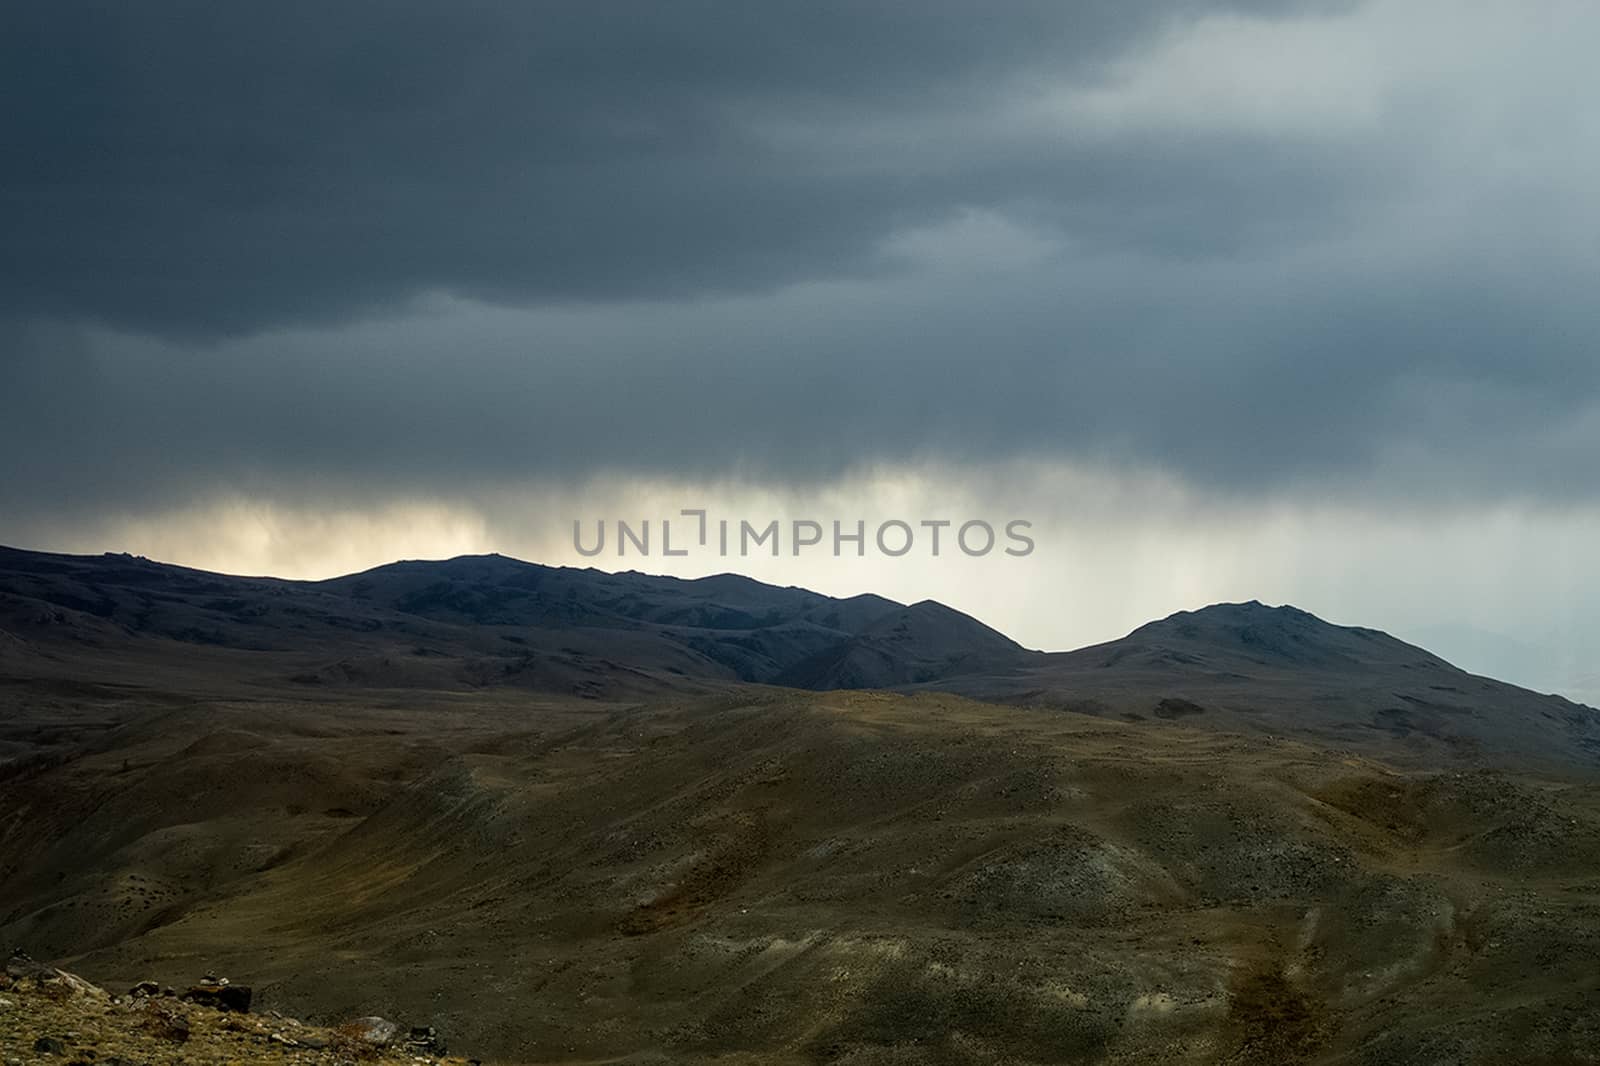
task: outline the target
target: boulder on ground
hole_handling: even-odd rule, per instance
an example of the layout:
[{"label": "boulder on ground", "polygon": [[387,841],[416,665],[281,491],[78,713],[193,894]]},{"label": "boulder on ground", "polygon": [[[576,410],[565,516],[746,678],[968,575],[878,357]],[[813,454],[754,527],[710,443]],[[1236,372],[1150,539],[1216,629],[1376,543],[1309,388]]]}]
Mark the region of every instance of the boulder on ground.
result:
[{"label": "boulder on ground", "polygon": [[398,1032],[399,1027],[396,1023],[377,1016],[369,1016],[353,1020],[340,1027],[341,1033],[353,1039],[377,1046],[384,1046],[393,1042]]},{"label": "boulder on ground", "polygon": [[192,986],[180,996],[185,1001],[223,1011],[230,1011],[248,1014],[253,996],[251,986],[232,985],[224,982],[205,982]]}]

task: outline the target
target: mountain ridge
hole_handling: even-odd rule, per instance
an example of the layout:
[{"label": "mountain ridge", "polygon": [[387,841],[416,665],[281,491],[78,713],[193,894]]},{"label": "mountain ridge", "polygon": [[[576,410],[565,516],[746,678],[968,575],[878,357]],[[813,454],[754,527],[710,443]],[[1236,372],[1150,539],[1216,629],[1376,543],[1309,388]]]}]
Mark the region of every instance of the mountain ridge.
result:
[{"label": "mountain ridge", "polygon": [[843,599],[727,573],[694,579],[537,564],[494,553],[439,560],[402,560],[320,582],[223,575],[123,555],[73,556],[0,548],[0,667],[9,675],[122,681],[122,674],[246,669],[306,686],[474,690],[501,687],[606,700],[714,691],[751,683],[825,691],[851,688],[949,692],[996,703],[1142,721],[1179,719],[1191,727],[1305,736],[1319,742],[1447,764],[1506,758],[1600,765],[1600,711],[1470,673],[1376,628],[1334,625],[1300,608],[1251,600],[1173,612],[1113,640],[1065,652],[1031,651],[973,617],[931,599],[907,605],[869,593]]}]

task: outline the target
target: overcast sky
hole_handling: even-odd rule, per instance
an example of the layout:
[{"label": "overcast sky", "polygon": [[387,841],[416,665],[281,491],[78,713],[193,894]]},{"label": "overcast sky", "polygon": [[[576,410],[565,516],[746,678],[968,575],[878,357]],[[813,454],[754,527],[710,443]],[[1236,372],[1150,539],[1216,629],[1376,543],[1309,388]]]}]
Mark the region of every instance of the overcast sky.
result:
[{"label": "overcast sky", "polygon": [[700,573],[729,569],[833,591],[941,598],[1039,647],[1070,647],[1209,600],[1259,597],[1398,632],[1474,668],[1600,701],[1589,659],[1600,644],[1600,199],[1600,81],[1591,62],[1600,9],[1585,0],[1303,2],[733,2],[119,4],[9,3],[0,15],[0,352],[0,542],[57,550],[128,550],[214,568],[315,577],[405,557],[487,550],[570,563],[572,519],[653,518],[700,505],[733,517],[1030,519],[1039,548],[1026,559],[595,559],[596,565]]}]

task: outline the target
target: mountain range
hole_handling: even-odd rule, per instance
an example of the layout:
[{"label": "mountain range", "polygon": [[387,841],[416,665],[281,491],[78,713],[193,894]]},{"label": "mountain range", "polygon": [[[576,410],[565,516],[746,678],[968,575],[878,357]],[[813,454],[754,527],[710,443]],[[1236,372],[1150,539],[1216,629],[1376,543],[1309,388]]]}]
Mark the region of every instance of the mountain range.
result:
[{"label": "mountain range", "polygon": [[1600,763],[1600,711],[1470,673],[1378,630],[1334,625],[1293,607],[1236,602],[1176,613],[1104,644],[1056,654],[1029,650],[972,617],[931,600],[907,605],[871,594],[840,599],[727,574],[693,580],[540,565],[495,555],[394,563],[353,575],[315,582],[227,576],[122,555],[70,556],[0,549],[0,662],[13,677],[117,680],[120,672],[217,671],[304,686],[469,690],[500,687],[601,699],[643,698],[669,692],[708,692],[751,683],[823,691],[845,689],[936,690],[988,701],[1139,721],[1184,721],[1188,726],[1299,737],[1423,764],[1523,761],[1590,766]]}]

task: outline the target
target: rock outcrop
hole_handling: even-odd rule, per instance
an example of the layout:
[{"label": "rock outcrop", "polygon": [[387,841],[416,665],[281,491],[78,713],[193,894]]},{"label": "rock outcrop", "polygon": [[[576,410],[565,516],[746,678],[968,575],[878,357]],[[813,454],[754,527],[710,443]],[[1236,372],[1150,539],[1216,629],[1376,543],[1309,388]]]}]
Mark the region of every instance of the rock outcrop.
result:
[{"label": "rock outcrop", "polygon": [[469,1066],[464,1059],[446,1059],[444,1041],[432,1027],[407,1027],[380,1017],[363,1017],[332,1028],[308,1025],[275,1013],[250,1015],[251,988],[210,975],[180,995],[152,980],[138,982],[125,996],[114,995],[76,975],[36,961],[19,950],[0,969],[0,1063],[92,1063],[96,1066],[174,1066],[196,1062],[224,1062],[247,1066],[280,1066],[287,1062],[315,1066],[341,1066],[355,1060],[386,1066]]}]

